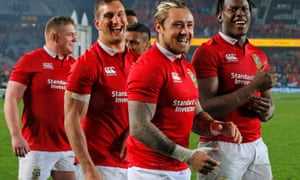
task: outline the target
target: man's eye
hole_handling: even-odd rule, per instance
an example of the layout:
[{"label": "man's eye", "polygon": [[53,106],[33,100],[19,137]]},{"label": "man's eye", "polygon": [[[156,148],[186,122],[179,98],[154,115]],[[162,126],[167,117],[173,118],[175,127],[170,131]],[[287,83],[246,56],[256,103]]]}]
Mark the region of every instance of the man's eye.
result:
[{"label": "man's eye", "polygon": [[133,45],[137,45],[138,43],[138,42],[134,40],[130,40],[129,43]]},{"label": "man's eye", "polygon": [[193,28],[194,26],[194,24],[190,23],[192,24],[188,24],[186,25],[190,28]]},{"label": "man's eye", "polygon": [[180,28],[184,25],[177,23],[179,24],[175,24],[173,25],[177,27]]},{"label": "man's eye", "polygon": [[237,8],[230,8],[229,11],[232,12],[236,12],[237,10]]},{"label": "man's eye", "polygon": [[242,11],[246,12],[250,10],[248,7],[244,7],[243,6]]},{"label": "man's eye", "polygon": [[104,15],[105,18],[109,18],[109,19],[113,18],[113,14],[109,13]]}]

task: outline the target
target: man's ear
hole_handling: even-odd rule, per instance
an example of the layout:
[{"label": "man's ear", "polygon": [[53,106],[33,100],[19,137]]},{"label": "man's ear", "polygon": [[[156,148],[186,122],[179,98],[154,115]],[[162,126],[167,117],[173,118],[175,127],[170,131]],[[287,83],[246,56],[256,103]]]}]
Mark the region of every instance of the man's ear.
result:
[{"label": "man's ear", "polygon": [[160,32],[161,28],[161,25],[159,23],[155,23],[154,25],[157,32]]},{"label": "man's ear", "polygon": [[218,23],[222,23],[223,19],[222,20],[222,15],[220,13],[217,17]]},{"label": "man's ear", "polygon": [[58,34],[54,32],[51,32],[50,37],[51,40],[55,42],[58,42]]}]

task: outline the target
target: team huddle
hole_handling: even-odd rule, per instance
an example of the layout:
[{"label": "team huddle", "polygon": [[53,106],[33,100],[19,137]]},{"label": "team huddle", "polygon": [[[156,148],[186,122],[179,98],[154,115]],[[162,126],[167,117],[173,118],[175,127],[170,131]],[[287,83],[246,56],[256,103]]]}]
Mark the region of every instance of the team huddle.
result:
[{"label": "team huddle", "polygon": [[[251,0],[216,0],[216,19],[220,26],[219,32],[208,41],[198,46],[194,52],[191,60],[187,60],[185,54],[189,51],[194,34],[195,20],[189,8],[181,0],[163,0],[157,5],[154,17],[154,25],[156,32],[156,40],[150,48],[150,32],[147,26],[139,22],[134,11],[126,10],[121,0],[97,0],[94,7],[94,25],[98,33],[98,38],[82,55],[75,59],[72,55],[76,41],[76,30],[74,21],[70,17],[59,16],[51,17],[45,27],[45,46],[23,55],[16,64],[10,76],[5,96],[4,111],[8,128],[11,135],[13,151],[19,159],[18,180],[45,180],[50,177],[55,180],[191,180],[191,169],[197,172],[197,179],[216,180],[269,180],[273,178],[267,147],[263,141],[261,131],[261,123],[271,119],[275,110],[270,89],[276,84],[277,76],[269,70],[268,58],[265,53],[250,43],[247,36],[251,20],[251,13],[254,6]],[[189,149],[190,132],[198,133],[199,137],[198,149]],[[19,105],[23,101],[22,118],[19,117]]]}]

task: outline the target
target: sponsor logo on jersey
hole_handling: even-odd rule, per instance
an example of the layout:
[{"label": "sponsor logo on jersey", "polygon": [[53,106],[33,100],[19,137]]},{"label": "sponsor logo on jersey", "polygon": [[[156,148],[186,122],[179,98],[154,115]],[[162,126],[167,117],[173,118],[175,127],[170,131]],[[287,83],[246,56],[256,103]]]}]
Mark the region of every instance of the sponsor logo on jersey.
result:
[{"label": "sponsor logo on jersey", "polygon": [[189,69],[187,69],[187,73],[188,73],[196,89],[197,87],[198,89],[198,85],[197,80],[193,72]]},{"label": "sponsor logo on jersey", "polygon": [[46,63],[46,62],[42,64],[44,70],[45,69],[54,69],[53,64],[51,63]]},{"label": "sponsor logo on jersey", "polygon": [[41,169],[39,166],[34,166],[32,172],[32,179],[39,179],[40,175],[41,171],[40,173]]},{"label": "sponsor logo on jersey", "polygon": [[126,91],[112,91],[112,98],[116,99],[115,100],[115,103],[126,103],[128,102],[127,93]]},{"label": "sponsor logo on jersey", "polygon": [[177,72],[173,72],[171,73],[172,77],[174,83],[181,83],[182,81]]},{"label": "sponsor logo on jersey", "polygon": [[235,80],[234,81],[235,86],[236,85],[240,85],[244,86],[247,85],[253,80],[254,76],[255,75],[241,74],[233,72],[231,74],[231,79]]},{"label": "sponsor logo on jersey", "polygon": [[251,55],[254,61],[254,63],[255,63],[257,68],[259,68],[262,64],[262,63],[258,55],[257,54],[253,54]]},{"label": "sponsor logo on jersey", "polygon": [[238,62],[238,57],[237,59],[236,54],[226,54],[225,57],[226,61],[229,62]]},{"label": "sponsor logo on jersey", "polygon": [[175,107],[175,112],[193,112],[195,111],[195,107],[197,103],[197,99],[192,99],[182,100],[177,99],[173,100],[173,107]]},{"label": "sponsor logo on jersey", "polygon": [[56,89],[65,90],[65,89],[67,82],[62,80],[50,79],[48,79],[47,82],[50,86],[51,89]]},{"label": "sponsor logo on jersey", "polygon": [[116,73],[115,67],[111,66],[107,66],[109,67],[104,67],[104,70],[106,74],[106,76],[117,76],[117,71]]}]

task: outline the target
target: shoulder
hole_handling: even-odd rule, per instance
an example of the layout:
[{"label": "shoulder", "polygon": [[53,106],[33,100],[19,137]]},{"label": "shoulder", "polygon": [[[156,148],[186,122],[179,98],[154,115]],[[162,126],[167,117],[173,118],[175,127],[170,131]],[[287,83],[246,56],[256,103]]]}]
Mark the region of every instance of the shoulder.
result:
[{"label": "shoulder", "polygon": [[195,50],[193,54],[191,62],[192,62],[192,64],[198,63],[200,61],[208,61],[215,60],[219,59],[220,56],[222,56],[224,49],[225,49],[223,43],[219,42],[221,41],[215,38],[217,37],[215,37],[202,44],[198,47]]},{"label": "shoulder", "polygon": [[47,55],[45,50],[42,48],[37,48],[39,49],[35,49],[26,53],[22,56],[23,59],[26,58],[24,59],[28,58],[32,58],[45,57]]},{"label": "shoulder", "polygon": [[156,73],[161,73],[165,67],[166,58],[165,58],[157,48],[152,47],[141,55],[135,64],[132,68],[132,71],[139,71],[139,72],[144,74],[147,73],[155,74]]},{"label": "shoulder", "polygon": [[27,66],[31,66],[35,65],[35,66],[42,63],[46,61],[48,62],[51,57],[52,56],[47,55],[46,51],[42,48],[39,48],[26,53],[17,61],[16,65]]},{"label": "shoulder", "polygon": [[147,72],[153,74],[158,74],[163,73],[163,72],[167,67],[166,63],[169,61],[166,57],[162,55],[162,54],[159,50],[152,47],[152,48],[142,54],[136,63],[134,67],[141,70],[140,72]]},{"label": "shoulder", "polygon": [[97,48],[97,43],[94,43],[91,47],[87,49],[84,53],[77,58],[77,61],[81,63],[92,63],[92,61],[97,61],[98,57],[97,59],[97,51],[99,51],[98,46]]},{"label": "shoulder", "polygon": [[219,46],[223,46],[223,45],[217,37],[214,37],[205,42],[199,45],[196,49],[194,53],[195,54],[200,53],[198,52],[205,53],[214,53],[218,51],[219,49],[220,51]]}]

